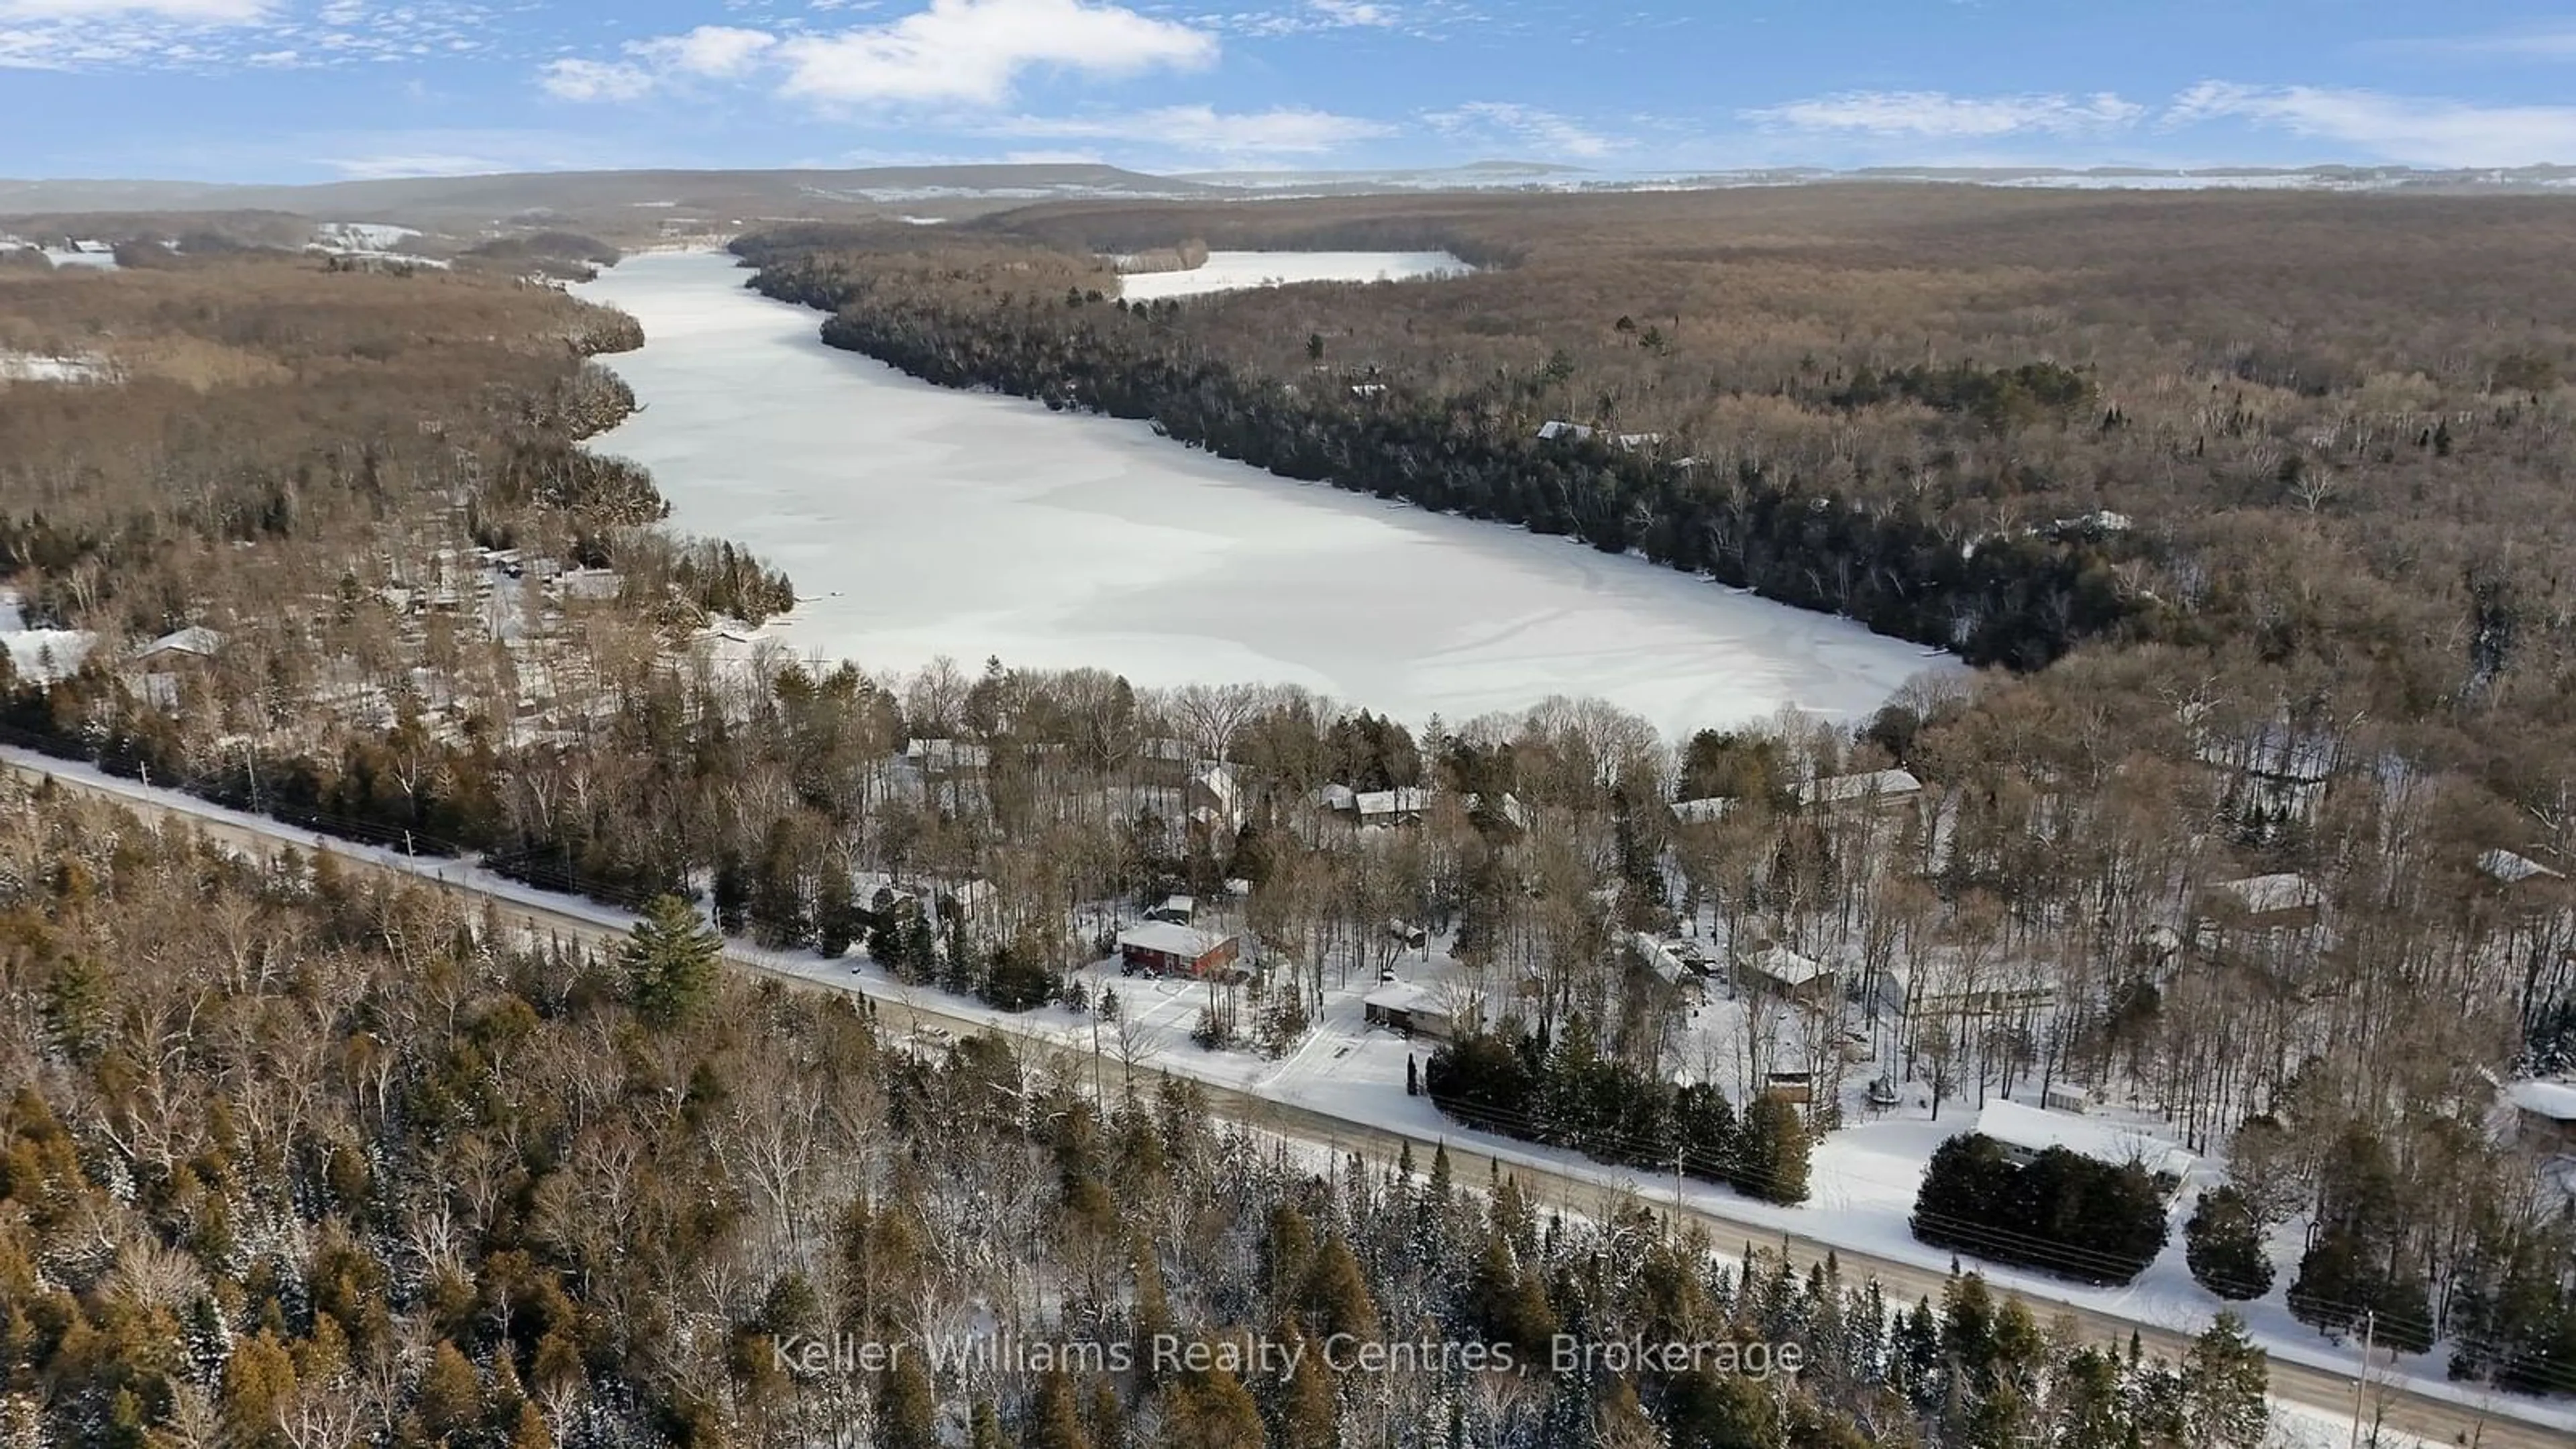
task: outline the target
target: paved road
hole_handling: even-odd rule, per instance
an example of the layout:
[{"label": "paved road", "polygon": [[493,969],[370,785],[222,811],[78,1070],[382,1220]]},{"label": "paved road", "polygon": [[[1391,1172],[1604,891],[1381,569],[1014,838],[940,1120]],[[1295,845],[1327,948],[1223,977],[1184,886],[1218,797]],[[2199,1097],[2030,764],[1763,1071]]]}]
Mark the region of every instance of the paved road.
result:
[{"label": "paved road", "polygon": [[[1620,1207],[1671,1211],[1674,1203],[1547,1166],[1493,1157],[1471,1145],[1416,1135],[1276,1101],[1139,1063],[1136,1074],[1156,1083],[1167,1077],[1196,1085],[1218,1115],[1299,1143],[1390,1162],[1408,1145],[1424,1165],[1435,1148],[1446,1145],[1457,1181],[1471,1186],[1496,1169],[1515,1177],[1543,1204],[1603,1220]],[[338,851],[357,869],[403,876],[472,898],[528,930],[596,946],[613,946],[623,928],[467,880],[459,863],[426,861],[387,864],[288,825],[235,819],[206,803],[117,781],[53,772],[36,758],[11,751],[0,766],[25,779],[49,777],[65,788],[116,800],[146,816],[193,826],[209,838],[261,858],[288,847],[310,852],[319,844]],[[2477,1408],[2401,1386],[2374,1382],[2358,1390],[2352,1375],[2273,1358],[2269,1366],[2274,1396],[2334,1416],[2349,1417],[2359,1398],[2367,1421],[2435,1443],[2490,1449],[2569,1449],[2570,1433],[2513,1417],[2523,1406],[2505,1398]],[[1893,1303],[1942,1295],[1946,1274],[1732,1216],[1696,1201],[1682,1208],[1722,1245],[1742,1241],[1785,1254],[1801,1270],[1833,1253],[1847,1282],[1875,1276]],[[2010,1289],[2044,1319],[2064,1316],[2095,1341],[2125,1345],[2133,1333],[2151,1354],[2178,1361],[2190,1346],[2190,1336],[2021,1287]],[[1012,1031],[926,1005],[912,993],[874,994],[880,1022],[908,1032],[929,1028],[958,1036],[993,1030],[1049,1052],[1062,1052],[1067,1044],[1052,1035]],[[860,988],[790,971],[753,956],[728,951],[727,960],[739,968],[807,989],[856,991]]]}]

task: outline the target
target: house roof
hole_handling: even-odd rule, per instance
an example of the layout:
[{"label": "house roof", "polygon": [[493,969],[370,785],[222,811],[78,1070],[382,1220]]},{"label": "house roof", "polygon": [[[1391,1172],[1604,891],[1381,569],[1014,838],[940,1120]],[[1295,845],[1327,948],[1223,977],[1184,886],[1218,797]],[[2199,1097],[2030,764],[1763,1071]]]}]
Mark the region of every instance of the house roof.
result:
[{"label": "house roof", "polygon": [[1419,786],[1358,793],[1355,797],[1356,806],[1363,816],[1385,814],[1418,813],[1424,808],[1425,791]]},{"label": "house roof", "polygon": [[2525,1079],[2507,1083],[2505,1093],[2516,1107],[2527,1113],[2561,1122],[2576,1122],[2576,1085],[2564,1082]]},{"label": "house roof", "polygon": [[1631,936],[1632,941],[1651,969],[1668,982],[1678,984],[1691,974],[1685,964],[1673,950],[1655,936],[1644,932],[1633,932]]},{"label": "house roof", "polygon": [[1803,804],[1836,804],[1877,797],[1896,797],[1918,793],[1923,789],[1922,782],[1908,770],[1886,769],[1867,773],[1820,778],[1800,784],[1795,791]]},{"label": "house roof", "polygon": [[1802,986],[1821,977],[1831,977],[1832,969],[1776,943],[1761,951],[1751,954],[1744,959],[1745,966],[1762,976],[1788,986]]},{"label": "house roof", "polygon": [[2480,854],[2477,863],[2480,870],[2501,884],[2513,885],[2534,879],[2564,879],[2561,872],[2509,850],[2493,849]]},{"label": "house roof", "polygon": [[2034,1153],[2058,1146],[2086,1157],[2115,1164],[2136,1161],[2151,1171],[2181,1176],[2193,1162],[2192,1154],[2173,1142],[2138,1127],[2109,1120],[2029,1107],[1997,1098],[1981,1109],[1974,1129],[1982,1135]]},{"label": "house roof", "polygon": [[151,658],[171,654],[184,654],[199,657],[212,657],[224,644],[224,635],[203,626],[190,626],[163,636],[142,647],[136,654],[136,658]]},{"label": "house roof", "polygon": [[1122,951],[1132,948],[1195,961],[1218,949],[1227,939],[1212,932],[1166,922],[1144,922],[1121,931],[1116,941]]},{"label": "house roof", "polygon": [[2229,898],[2251,914],[2262,915],[2313,908],[2323,904],[2323,893],[2303,876],[2293,873],[2275,873],[2215,883],[2210,886],[2211,892]]},{"label": "house roof", "polygon": [[1385,983],[1362,998],[1364,1006],[1387,1010],[1413,1013],[1447,1015],[1438,993],[1422,983]]},{"label": "house roof", "polygon": [[1358,796],[1348,785],[1334,783],[1319,787],[1314,797],[1317,803],[1327,809],[1338,810],[1355,809]]}]

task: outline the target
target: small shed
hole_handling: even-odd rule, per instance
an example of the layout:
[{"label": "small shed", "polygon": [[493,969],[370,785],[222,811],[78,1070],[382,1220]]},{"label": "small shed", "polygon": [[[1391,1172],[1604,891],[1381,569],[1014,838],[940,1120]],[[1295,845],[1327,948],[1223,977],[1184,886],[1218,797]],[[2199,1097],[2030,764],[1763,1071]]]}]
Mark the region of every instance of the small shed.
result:
[{"label": "small shed", "polygon": [[1143,919],[1148,922],[1160,922],[1184,926],[1194,924],[1196,905],[1193,895],[1173,894],[1145,913]]},{"label": "small shed", "polygon": [[1400,787],[1389,790],[1357,793],[1355,804],[1362,824],[1388,826],[1419,823],[1424,809],[1426,792],[1420,787]]}]

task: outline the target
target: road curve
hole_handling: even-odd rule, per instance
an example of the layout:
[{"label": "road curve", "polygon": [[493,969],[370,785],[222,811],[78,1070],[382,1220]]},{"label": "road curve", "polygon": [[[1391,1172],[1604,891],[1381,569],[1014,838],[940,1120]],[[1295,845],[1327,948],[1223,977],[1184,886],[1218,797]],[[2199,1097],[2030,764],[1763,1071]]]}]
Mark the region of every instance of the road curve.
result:
[{"label": "road curve", "polygon": [[[13,750],[0,755],[0,768],[17,777],[116,802],[149,819],[188,826],[205,837],[263,859],[285,848],[334,851],[347,869],[389,875],[479,901],[505,921],[516,917],[527,929],[598,947],[613,947],[623,928],[464,880],[463,863],[428,859],[395,865],[340,842],[280,822],[255,821],[192,797],[52,768],[40,757]],[[1194,1086],[1221,1117],[1302,1144],[1390,1163],[1408,1146],[1422,1164],[1436,1148],[1446,1147],[1458,1182],[1472,1186],[1499,1169],[1549,1205],[1604,1221],[1619,1207],[1674,1211],[1674,1201],[1528,1161],[1496,1158],[1466,1142],[1417,1135],[1276,1101],[1140,1062],[1133,1073],[1156,1083],[1168,1079]],[[2474,1406],[2397,1383],[2356,1384],[2352,1375],[2272,1357],[2268,1363],[2273,1396],[2342,1419],[2362,1403],[2365,1422],[2430,1442],[2482,1449],[2569,1449],[2569,1432],[2520,1417],[2541,1406],[2500,1396]],[[1874,1276],[1892,1303],[1942,1295],[1946,1273],[1731,1216],[1721,1209],[1692,1201],[1680,1207],[1721,1245],[1739,1241],[1784,1254],[1801,1271],[1832,1253],[1847,1283]],[[2133,1334],[2150,1354],[2178,1362],[2191,1346],[2192,1336],[2015,1285],[1997,1290],[2021,1299],[2043,1318],[2063,1317],[2093,1341],[2125,1346]],[[1058,1038],[1000,1027],[922,1004],[912,993],[870,994],[880,1020],[908,1030],[930,1028],[961,1036],[990,1031],[1051,1053],[1067,1049]],[[729,965],[802,989],[863,994],[855,984],[842,986],[727,950]]]}]

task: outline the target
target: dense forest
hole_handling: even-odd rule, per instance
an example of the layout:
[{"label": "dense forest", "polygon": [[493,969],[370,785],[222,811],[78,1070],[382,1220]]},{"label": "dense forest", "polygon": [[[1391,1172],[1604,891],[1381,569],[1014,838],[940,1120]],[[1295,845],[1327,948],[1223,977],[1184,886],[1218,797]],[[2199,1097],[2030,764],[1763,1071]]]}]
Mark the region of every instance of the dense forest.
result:
[{"label": "dense forest", "polygon": [[[2227,1321],[2176,1365],[2086,1346],[1959,1276],[1939,1303],[1886,1304],[1874,1285],[1720,1256],[1647,1214],[1595,1225],[1542,1213],[1512,1183],[1456,1184],[1446,1162],[1315,1160],[1214,1123],[1189,1092],[1091,1094],[1084,1078],[980,1036],[933,1055],[893,1047],[857,1000],[724,977],[693,910],[656,914],[607,957],[521,936],[431,890],[356,878],[324,855],[251,863],[190,837],[12,785],[0,811],[0,1058],[13,1084],[0,1169],[0,1429],[23,1446],[581,1446],[762,1444],[1116,1446],[1979,1444],[2242,1446],[2264,1443],[2263,1356]],[[1115,1374],[917,1354],[862,1372],[807,1343],[962,1343],[971,1338],[1127,1348],[1136,1367]],[[1564,1334],[1590,1341],[1732,1345],[1803,1365],[1794,1378],[1697,1366],[1612,1372],[1557,1365]],[[1285,1345],[1416,1345],[1430,1363],[1374,1370],[1316,1347],[1294,1372],[1160,1362],[1155,1342],[1230,1344],[1254,1329]],[[1522,1372],[1444,1370],[1429,1349],[1468,1341],[1517,1355]]]}]

